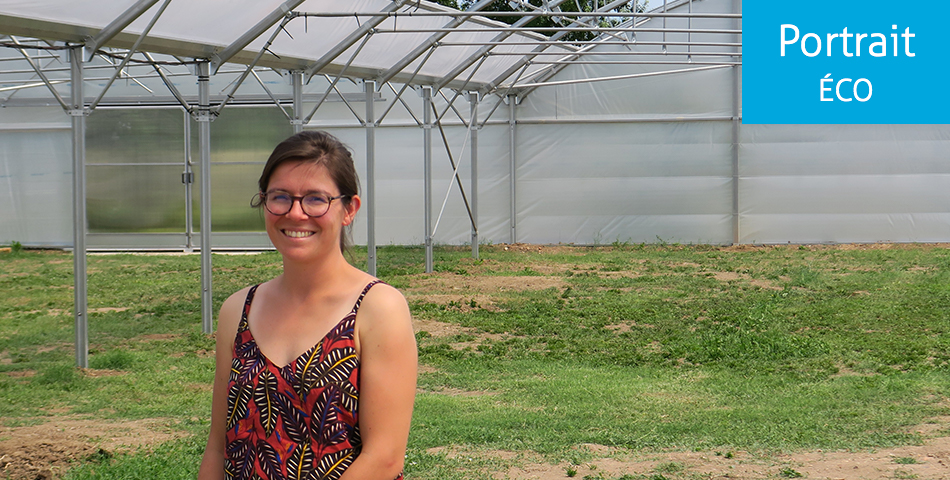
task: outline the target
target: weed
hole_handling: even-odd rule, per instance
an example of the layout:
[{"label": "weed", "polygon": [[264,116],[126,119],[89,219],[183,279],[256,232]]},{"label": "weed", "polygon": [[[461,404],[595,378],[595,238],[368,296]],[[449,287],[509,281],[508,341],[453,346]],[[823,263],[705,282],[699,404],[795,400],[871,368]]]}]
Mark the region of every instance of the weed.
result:
[{"label": "weed", "polygon": [[894,463],[907,465],[911,464],[915,464],[919,463],[915,458],[911,457],[899,457],[894,459]]},{"label": "weed", "polygon": [[683,466],[675,462],[667,462],[665,463],[661,463],[654,468],[655,472],[662,473],[666,473],[670,474],[679,472],[683,470]]},{"label": "weed", "polygon": [[803,477],[803,474],[789,467],[782,467],[780,470],[779,475],[784,478],[799,478]]},{"label": "weed", "polygon": [[565,472],[567,477],[574,477],[578,474],[577,469],[572,466],[566,467],[566,472]]},{"label": "weed", "polygon": [[893,477],[891,478],[902,480],[912,480],[918,478],[918,476],[912,472],[905,470],[900,469],[896,469],[893,473]]},{"label": "weed", "polygon": [[100,355],[92,355],[89,361],[90,367],[94,369],[125,370],[133,366],[135,359],[134,355],[127,351],[120,349],[115,349]]}]

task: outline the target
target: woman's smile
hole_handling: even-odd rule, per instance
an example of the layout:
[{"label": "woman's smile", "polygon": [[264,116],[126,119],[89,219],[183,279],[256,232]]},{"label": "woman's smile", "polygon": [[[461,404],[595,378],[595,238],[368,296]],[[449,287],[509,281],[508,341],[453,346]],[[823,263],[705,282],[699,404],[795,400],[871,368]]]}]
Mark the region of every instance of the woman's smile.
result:
[{"label": "woman's smile", "polygon": [[281,232],[286,236],[293,238],[303,238],[311,236],[315,234],[313,231],[297,230],[281,229]]}]

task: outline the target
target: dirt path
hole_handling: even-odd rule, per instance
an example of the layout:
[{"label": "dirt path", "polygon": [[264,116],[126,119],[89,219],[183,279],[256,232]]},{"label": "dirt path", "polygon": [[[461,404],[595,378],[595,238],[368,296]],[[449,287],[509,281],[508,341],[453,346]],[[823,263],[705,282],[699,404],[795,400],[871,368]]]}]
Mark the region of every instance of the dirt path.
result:
[{"label": "dirt path", "polygon": [[113,422],[67,415],[45,421],[38,419],[35,425],[12,427],[0,427],[0,477],[10,480],[50,480],[60,478],[64,471],[78,461],[97,458],[107,458],[117,453],[155,445],[176,438],[181,435],[167,427],[172,421],[165,419],[153,419]]}]

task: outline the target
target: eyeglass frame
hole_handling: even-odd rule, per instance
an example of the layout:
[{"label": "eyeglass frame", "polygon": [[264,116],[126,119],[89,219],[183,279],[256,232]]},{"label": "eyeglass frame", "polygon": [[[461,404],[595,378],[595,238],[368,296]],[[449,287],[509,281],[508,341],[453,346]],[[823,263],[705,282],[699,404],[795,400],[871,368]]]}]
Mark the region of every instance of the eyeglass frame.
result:
[{"label": "eyeglass frame", "polygon": [[[261,202],[255,205],[252,199],[252,206],[257,207],[263,206],[270,214],[277,216],[283,216],[289,214],[292,210],[295,202],[300,204],[301,208],[301,212],[305,214],[308,218],[320,218],[328,213],[333,201],[354,196],[343,194],[336,196],[331,196],[324,194],[319,194],[311,193],[300,196],[291,195],[287,192],[282,190],[272,190],[268,192],[258,192],[256,198]],[[279,214],[272,211],[267,205],[266,196],[270,193],[275,193],[278,192],[284,193],[291,198],[290,206],[286,212]],[[311,215],[304,209],[303,199],[309,196],[324,196],[327,200],[327,204],[326,211],[319,215]]]}]

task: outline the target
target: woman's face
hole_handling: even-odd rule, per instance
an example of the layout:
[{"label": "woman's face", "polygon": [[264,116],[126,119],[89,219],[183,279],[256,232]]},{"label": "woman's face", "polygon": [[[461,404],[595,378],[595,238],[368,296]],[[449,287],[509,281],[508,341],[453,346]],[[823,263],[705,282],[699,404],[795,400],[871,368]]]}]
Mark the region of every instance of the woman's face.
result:
[{"label": "woman's face", "polygon": [[[294,201],[291,210],[283,215],[274,215],[264,208],[265,227],[270,239],[277,250],[288,260],[309,261],[334,252],[340,252],[340,240],[344,226],[348,225],[352,222],[359,207],[359,197],[353,197],[348,205],[340,199],[332,200],[326,213],[319,217],[311,217],[304,213],[300,201]],[[295,197],[300,197],[310,194],[323,194],[333,198],[341,194],[325,166],[311,162],[292,161],[281,164],[272,172],[266,192],[281,191]]]}]

